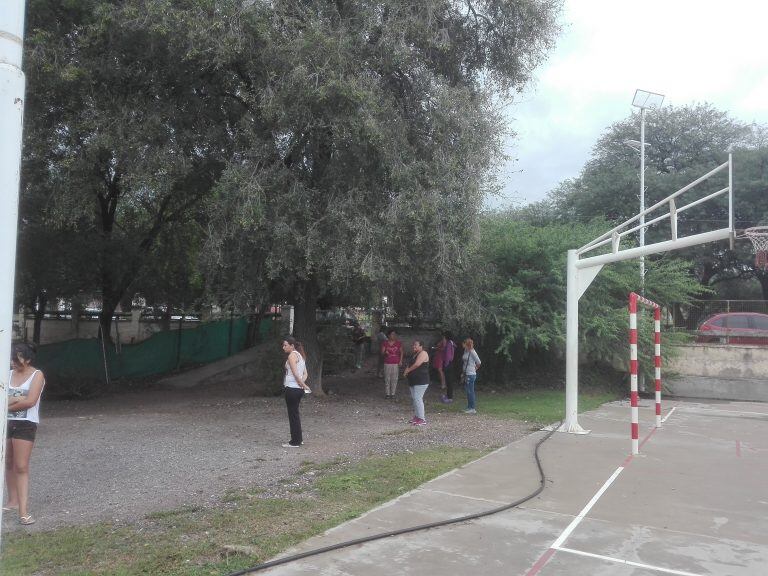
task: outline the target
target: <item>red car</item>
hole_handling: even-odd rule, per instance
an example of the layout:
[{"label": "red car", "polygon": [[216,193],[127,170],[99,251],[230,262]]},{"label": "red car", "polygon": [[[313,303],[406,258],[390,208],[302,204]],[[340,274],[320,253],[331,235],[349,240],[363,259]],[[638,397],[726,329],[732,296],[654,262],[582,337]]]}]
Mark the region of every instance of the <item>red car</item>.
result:
[{"label": "red car", "polygon": [[768,345],[768,314],[748,312],[733,312],[716,314],[708,318],[699,327],[696,342],[713,342],[733,344]]}]

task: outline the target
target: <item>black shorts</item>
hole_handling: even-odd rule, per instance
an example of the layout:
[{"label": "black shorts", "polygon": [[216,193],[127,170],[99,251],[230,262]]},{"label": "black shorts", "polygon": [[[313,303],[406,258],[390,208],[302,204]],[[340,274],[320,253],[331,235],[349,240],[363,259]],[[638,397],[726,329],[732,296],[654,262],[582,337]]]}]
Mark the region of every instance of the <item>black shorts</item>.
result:
[{"label": "black shorts", "polygon": [[36,423],[26,420],[8,420],[7,431],[7,439],[16,439],[34,442],[38,425]]}]

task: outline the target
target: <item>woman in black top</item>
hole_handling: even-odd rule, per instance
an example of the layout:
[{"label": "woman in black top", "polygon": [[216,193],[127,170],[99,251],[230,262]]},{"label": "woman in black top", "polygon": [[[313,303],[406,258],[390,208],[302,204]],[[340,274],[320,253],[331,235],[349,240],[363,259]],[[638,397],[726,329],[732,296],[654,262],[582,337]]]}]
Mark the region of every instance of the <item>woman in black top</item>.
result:
[{"label": "woman in black top", "polygon": [[415,426],[421,426],[426,425],[423,397],[429,385],[429,358],[428,353],[424,350],[422,341],[415,340],[412,347],[413,353],[408,366],[404,372],[404,376],[408,379],[414,411],[414,416],[409,422]]}]

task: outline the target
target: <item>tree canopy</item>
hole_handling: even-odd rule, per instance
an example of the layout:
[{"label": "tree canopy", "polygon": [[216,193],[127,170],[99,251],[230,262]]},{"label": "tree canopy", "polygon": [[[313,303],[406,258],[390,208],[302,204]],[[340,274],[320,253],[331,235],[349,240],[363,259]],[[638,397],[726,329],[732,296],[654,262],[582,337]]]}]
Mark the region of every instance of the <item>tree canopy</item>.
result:
[{"label": "tree canopy", "polygon": [[[234,90],[247,104],[250,121],[239,133],[246,144],[216,186],[208,251],[209,274],[216,291],[227,290],[233,298],[267,291],[297,305],[297,330],[310,346],[310,360],[317,357],[313,322],[318,298],[358,298],[376,288],[389,295],[408,294],[412,310],[434,310],[447,320],[472,309],[473,292],[457,289],[471,272],[470,251],[477,233],[478,214],[500,152],[503,127],[494,98],[522,87],[555,39],[557,2],[450,2],[431,0],[417,4],[392,0],[383,2],[296,2],[252,3],[222,44],[239,46],[237,51],[225,51],[219,56],[222,68],[233,70]],[[310,373],[318,379],[321,368],[310,361]]]},{"label": "tree canopy", "polygon": [[[316,353],[314,318],[317,301],[365,301],[373,289],[396,297],[414,312],[436,312],[446,319],[476,317],[479,301],[471,282],[483,195],[492,188],[505,132],[499,108],[508,96],[523,88],[556,40],[561,0],[427,0],[417,3],[400,0],[163,0],[30,1],[25,61],[29,80],[22,198],[21,277],[36,277],[40,289],[65,297],[90,287],[102,296],[105,335],[117,303],[138,291],[157,298],[195,297],[205,277],[208,291],[219,302],[254,308],[270,299],[297,304],[297,329]],[[35,262],[36,246],[55,241],[62,264],[43,275],[50,252]],[[63,267],[66,276],[82,279],[77,283],[58,282],[55,270]],[[320,362],[311,361],[309,370],[319,379]],[[204,266],[198,273],[197,250],[202,250]]]}]

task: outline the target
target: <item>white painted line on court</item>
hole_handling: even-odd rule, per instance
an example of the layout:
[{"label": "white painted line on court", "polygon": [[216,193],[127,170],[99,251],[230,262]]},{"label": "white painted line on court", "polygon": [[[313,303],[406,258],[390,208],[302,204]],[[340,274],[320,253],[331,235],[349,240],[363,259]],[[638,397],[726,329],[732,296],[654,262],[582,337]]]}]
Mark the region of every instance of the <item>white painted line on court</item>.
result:
[{"label": "white painted line on court", "polygon": [[624,469],[624,466],[620,466],[604,484],[574,520],[566,528],[552,545],[551,548],[559,548],[572,532],[584,518],[589,511],[618,476]]},{"label": "white painted line on court", "polygon": [[447,491],[424,488],[423,491],[445,496],[449,496],[455,498],[459,498],[502,506],[509,503],[506,501],[502,501],[470,496],[463,494],[459,494]]},{"label": "white painted line on court", "polygon": [[712,415],[744,416],[751,416],[766,417],[768,416],[768,412],[741,411],[739,410],[728,410],[712,408],[703,408],[689,407],[681,406],[682,410],[688,413]]},{"label": "white painted line on court", "polygon": [[676,409],[676,407],[673,407],[668,413],[661,421],[663,423],[673,414]]},{"label": "white painted line on court", "polygon": [[680,576],[703,576],[701,575],[688,572],[660,567],[611,557],[577,550],[563,547],[553,546],[556,550],[592,558],[604,560],[645,569]]}]

